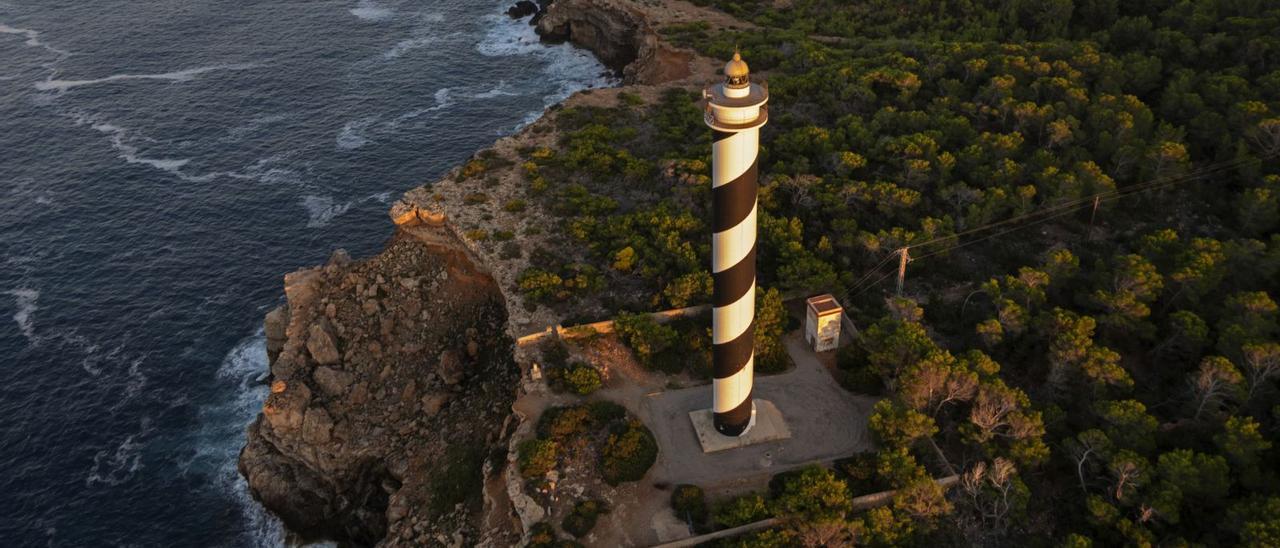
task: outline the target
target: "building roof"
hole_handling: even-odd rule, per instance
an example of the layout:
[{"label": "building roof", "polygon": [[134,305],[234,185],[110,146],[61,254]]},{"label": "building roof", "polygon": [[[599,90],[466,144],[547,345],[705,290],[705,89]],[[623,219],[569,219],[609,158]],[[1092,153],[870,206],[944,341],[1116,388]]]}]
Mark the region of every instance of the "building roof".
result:
[{"label": "building roof", "polygon": [[809,307],[819,316],[823,316],[841,313],[842,308],[832,295],[828,294],[824,294],[809,298],[806,301]]}]

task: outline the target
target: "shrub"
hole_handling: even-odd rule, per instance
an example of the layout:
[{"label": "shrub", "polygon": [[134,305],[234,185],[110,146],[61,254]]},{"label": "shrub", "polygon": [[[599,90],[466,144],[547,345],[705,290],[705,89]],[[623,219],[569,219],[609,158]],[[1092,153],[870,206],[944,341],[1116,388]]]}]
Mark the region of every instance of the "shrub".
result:
[{"label": "shrub", "polygon": [[522,255],[521,247],[518,243],[511,241],[503,243],[500,252],[500,258],[505,259],[513,259],[520,258]]},{"label": "shrub", "polygon": [[713,515],[714,522],[719,526],[725,528],[735,527],[766,519],[770,516],[764,497],[757,493],[753,493],[736,497],[716,506]]},{"label": "shrub", "polygon": [[663,355],[677,343],[679,338],[678,334],[672,327],[660,324],[647,314],[631,314],[623,313],[615,319],[615,328],[621,338],[633,351],[640,362],[648,368],[674,373],[681,369],[679,359]]},{"label": "shrub", "polygon": [[800,470],[782,475],[777,478],[781,480],[780,491],[773,503],[776,513],[781,516],[796,517],[806,520],[826,520],[843,519],[852,509],[852,500],[846,484],[840,480],[829,469],[813,465]]},{"label": "shrub", "polygon": [[483,449],[479,446],[453,446],[444,454],[443,461],[438,463],[429,478],[431,497],[429,515],[438,516],[454,509],[455,505],[474,499],[479,495],[482,479]]},{"label": "shrub", "polygon": [[595,525],[600,514],[609,513],[603,502],[592,500],[577,502],[571,511],[563,520],[562,527],[565,531],[579,538],[588,534]]},{"label": "shrub", "polygon": [[658,448],[655,439],[649,430],[638,421],[632,420],[619,432],[610,435],[602,451],[601,469],[604,480],[612,486],[623,482],[640,480],[656,460]]},{"label": "shrub", "polygon": [[580,395],[586,395],[600,388],[602,384],[599,372],[593,367],[589,365],[580,363],[576,363],[569,368],[565,373],[563,378],[566,385],[570,391]]},{"label": "shrub", "polygon": [[483,229],[474,229],[466,232],[465,235],[468,239],[479,242],[484,241],[488,239],[488,233]]},{"label": "shrub", "polygon": [[559,452],[559,444],[553,440],[534,439],[522,442],[518,447],[518,463],[521,474],[528,478],[535,478],[546,474],[555,468]]},{"label": "shrub", "polygon": [[643,98],[636,94],[624,92],[620,92],[617,97],[622,104],[628,106],[636,106],[643,105],[645,102]]},{"label": "shrub", "polygon": [[461,174],[464,179],[468,179],[484,173],[487,167],[484,161],[480,159],[472,159],[466,163],[463,167]]},{"label": "shrub", "polygon": [[505,230],[498,230],[500,231],[495,231],[492,235],[495,240],[504,242],[508,241],[513,240],[515,236],[514,232]]},{"label": "shrub", "polygon": [[593,419],[599,424],[606,424],[610,422],[624,418],[626,414],[625,408],[615,403],[601,400],[589,403],[587,406]]},{"label": "shrub", "polygon": [[676,515],[690,523],[697,529],[708,518],[708,510],[703,490],[699,487],[694,485],[683,484],[676,486],[672,494],[671,505]]},{"label": "shrub", "polygon": [[558,407],[549,409],[544,412],[538,426],[538,431],[541,436],[555,440],[566,440],[571,437],[585,433],[595,422],[589,408],[581,406],[572,406],[568,407]]},{"label": "shrub", "polygon": [[530,527],[528,548],[551,548],[558,545],[556,532],[551,524],[544,522],[540,522]]},{"label": "shrub", "polygon": [[464,205],[475,205],[485,203],[488,199],[487,193],[479,192],[473,192],[464,196],[463,201]]},{"label": "shrub", "polygon": [[503,209],[508,212],[521,212],[525,210],[527,206],[526,202],[521,199],[513,199],[503,204]]},{"label": "shrub", "polygon": [[541,351],[542,353],[542,358],[547,366],[554,367],[564,367],[567,363],[569,356],[569,352],[566,346],[560,340],[552,339],[542,345]]}]

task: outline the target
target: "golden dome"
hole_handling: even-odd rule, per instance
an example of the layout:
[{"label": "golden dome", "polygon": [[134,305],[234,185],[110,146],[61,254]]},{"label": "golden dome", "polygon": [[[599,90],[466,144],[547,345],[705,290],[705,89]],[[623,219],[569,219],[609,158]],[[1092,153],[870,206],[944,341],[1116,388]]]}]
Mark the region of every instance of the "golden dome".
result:
[{"label": "golden dome", "polygon": [[749,75],[749,68],[746,62],[743,61],[739,53],[735,52],[732,60],[727,63],[724,68],[725,77],[732,83],[745,83]]}]

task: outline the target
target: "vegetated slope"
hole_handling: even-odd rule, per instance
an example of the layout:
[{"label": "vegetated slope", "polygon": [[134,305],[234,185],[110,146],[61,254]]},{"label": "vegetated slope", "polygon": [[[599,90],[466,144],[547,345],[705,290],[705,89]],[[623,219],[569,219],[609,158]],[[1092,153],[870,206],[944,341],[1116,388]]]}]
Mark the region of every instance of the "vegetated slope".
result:
[{"label": "vegetated slope", "polygon": [[[1078,545],[1132,543],[1275,544],[1280,534],[1276,439],[1280,424],[1280,234],[1280,8],[1264,2],[1054,2],[705,2],[760,26],[750,32],[728,32],[695,22],[659,28],[669,40],[724,59],[737,47],[770,87],[772,108],[761,157],[760,283],[781,288],[837,292],[865,330],[841,360],[849,387],[888,395],[871,421],[884,449],[839,467],[851,489],[905,488],[893,506],[866,514],[821,517],[871,543],[1034,544],[1055,537]],[[707,301],[709,149],[694,93],[676,88],[654,103],[621,95],[613,106],[580,107],[556,114],[560,136],[555,146],[521,151],[530,192],[563,219],[564,236],[582,255],[536,254],[519,284],[528,297],[547,306],[569,307],[577,300],[609,293],[623,309],[695,304]],[[905,299],[889,299],[899,248],[909,248]],[[947,499],[924,480],[954,470],[967,478]],[[757,538],[795,542],[802,530],[786,529]]]}]

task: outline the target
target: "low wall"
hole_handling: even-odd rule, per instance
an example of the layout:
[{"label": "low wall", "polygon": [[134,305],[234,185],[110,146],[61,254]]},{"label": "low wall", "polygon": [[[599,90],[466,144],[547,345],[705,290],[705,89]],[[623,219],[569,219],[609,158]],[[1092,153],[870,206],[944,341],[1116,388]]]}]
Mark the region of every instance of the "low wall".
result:
[{"label": "low wall", "polygon": [[[516,344],[521,347],[540,342],[554,336],[564,340],[569,340],[601,334],[613,333],[614,327],[614,320],[609,320],[602,321],[565,327],[560,325],[549,327],[543,330],[527,334],[516,339]],[[670,320],[683,317],[696,316],[710,310],[710,305],[700,305],[695,306],[649,313],[658,323],[665,323]]]},{"label": "low wall", "polygon": [[[771,518],[736,527],[656,545],[651,548],[682,548],[695,546],[714,540],[731,537],[780,525],[782,521],[777,518]],[[891,490],[856,497],[851,501],[854,511],[864,510],[884,505],[891,502],[897,491]],[[959,481],[958,474],[934,480],[945,489],[950,487]]]}]

